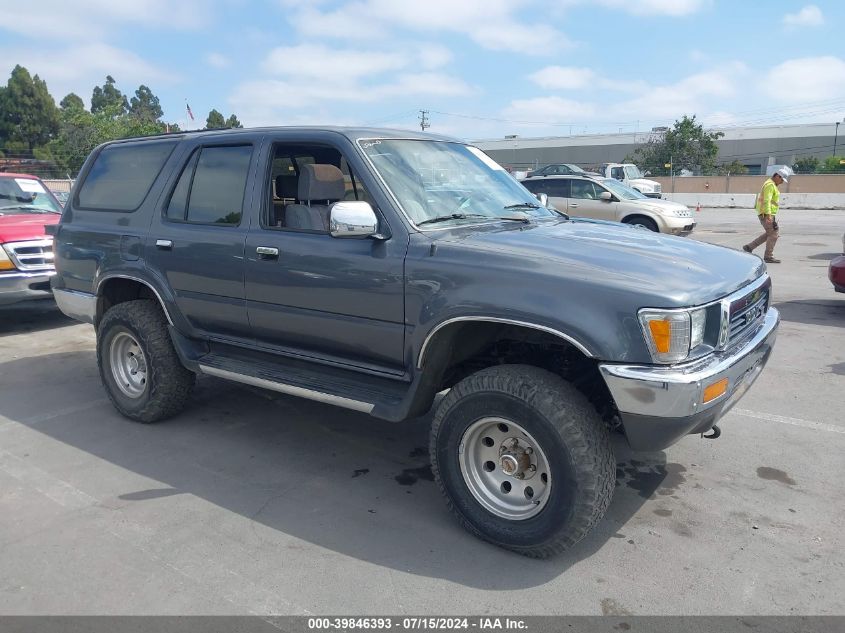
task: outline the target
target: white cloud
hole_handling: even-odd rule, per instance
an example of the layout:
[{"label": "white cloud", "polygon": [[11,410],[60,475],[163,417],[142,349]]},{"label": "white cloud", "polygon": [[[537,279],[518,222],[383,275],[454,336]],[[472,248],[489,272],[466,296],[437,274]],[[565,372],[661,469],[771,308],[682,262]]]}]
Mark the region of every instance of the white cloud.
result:
[{"label": "white cloud", "polygon": [[0,72],[4,76],[10,73],[15,64],[23,65],[33,74],[37,74],[47,82],[48,88],[57,101],[70,92],[75,92],[87,102],[93,86],[103,84],[106,74],[116,78],[119,90],[131,96],[139,84],[146,84],[155,91],[155,83],[170,83],[177,79],[176,75],[167,70],[156,67],[132,52],[105,44],[93,43],[60,49],[22,46],[0,51]]},{"label": "white cloud", "polygon": [[215,68],[219,69],[223,69],[227,68],[231,65],[231,61],[225,56],[219,53],[215,52],[210,52],[205,56],[205,60],[207,64]]},{"label": "white cloud", "polygon": [[262,64],[262,68],[268,75],[310,77],[319,82],[329,82],[348,83],[360,77],[366,77],[400,69],[406,66],[410,61],[403,53],[391,53],[353,49],[333,49],[323,45],[305,44],[292,47],[280,47],[272,50]]},{"label": "white cloud", "polygon": [[674,17],[686,16],[700,11],[709,4],[709,0],[599,0],[600,4],[613,9],[622,10],[635,15],[664,15]]},{"label": "white cloud", "polygon": [[550,90],[573,90],[583,88],[595,80],[596,76],[595,72],[588,68],[553,66],[548,66],[529,75],[528,79],[542,88]]},{"label": "white cloud", "polygon": [[302,36],[372,41],[394,34],[397,28],[419,32],[447,32],[464,34],[483,48],[532,54],[545,54],[569,44],[564,35],[544,22],[532,23],[520,20],[520,12],[526,5],[525,0],[429,0],[423,3],[397,2],[393,0],[360,0],[332,9],[322,10],[318,4],[308,4],[287,17]]},{"label": "white cloud", "polygon": [[597,89],[628,92],[639,92],[647,89],[649,85],[642,81],[626,79],[620,80],[612,79],[600,76],[590,68],[574,67],[549,66],[528,75],[528,79],[542,88],[549,90],[578,90]]},{"label": "white cloud", "polygon": [[845,98],[845,60],[832,56],[791,59],[771,68],[762,84],[762,89],[777,101],[794,103],[818,101],[836,98]]},{"label": "white cloud", "polygon": [[428,43],[419,46],[418,55],[419,61],[423,68],[430,70],[448,65],[452,61],[453,57],[451,52],[447,47],[437,44]]},{"label": "white cloud", "polygon": [[784,15],[783,20],[784,25],[789,27],[814,26],[821,26],[824,22],[824,18],[821,10],[815,5],[806,5],[799,12]]},{"label": "white cloud", "polygon": [[595,117],[596,109],[594,105],[556,96],[547,96],[528,99],[513,100],[503,111],[504,116],[515,123],[531,124],[541,122],[556,124],[567,124]]},{"label": "white cloud", "polygon": [[625,116],[628,120],[638,118],[651,120],[656,119],[674,119],[686,114],[702,113],[713,100],[721,101],[735,95],[737,91],[737,77],[746,70],[740,65],[730,65],[721,69],[691,75],[675,83],[648,87],[634,98],[616,105],[614,109],[619,117]]},{"label": "white cloud", "polygon": [[206,23],[205,3],[200,0],[181,0],[173,4],[167,0],[134,0],[130,2],[110,0],[39,0],[37,8],[28,3],[22,3],[15,0],[0,0],[0,29],[11,31],[25,36],[36,37],[41,41],[47,38],[67,40],[71,39],[88,40],[106,35],[114,26],[123,24],[183,30],[198,29]]}]

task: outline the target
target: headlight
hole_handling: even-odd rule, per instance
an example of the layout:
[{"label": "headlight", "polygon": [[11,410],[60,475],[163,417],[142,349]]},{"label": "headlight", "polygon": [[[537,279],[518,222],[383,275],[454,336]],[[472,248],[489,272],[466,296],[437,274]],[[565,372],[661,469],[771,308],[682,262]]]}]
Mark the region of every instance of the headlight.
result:
[{"label": "headlight", "polygon": [[676,217],[681,217],[685,218],[692,217],[692,211],[688,208],[684,208],[682,209],[674,209],[673,212]]},{"label": "headlight", "polygon": [[0,245],[0,271],[16,270],[16,268],[4,249],[2,245]]},{"label": "headlight", "polygon": [[701,345],[704,341],[706,326],[706,309],[684,310],[673,310],[641,309],[639,313],[639,318],[649,350],[655,362],[669,364],[679,362],[686,359],[692,350]]}]

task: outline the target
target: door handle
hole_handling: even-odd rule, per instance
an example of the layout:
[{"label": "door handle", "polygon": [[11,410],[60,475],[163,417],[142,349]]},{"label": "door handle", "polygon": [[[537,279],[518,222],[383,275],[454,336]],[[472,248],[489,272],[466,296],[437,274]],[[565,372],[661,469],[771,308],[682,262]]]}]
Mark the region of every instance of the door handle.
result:
[{"label": "door handle", "polygon": [[571,208],[577,208],[578,206],[578,204],[576,203],[569,203],[568,207],[569,206]]},{"label": "door handle", "polygon": [[170,240],[164,239],[157,239],[155,244],[158,249],[165,250],[171,250],[174,243]]},{"label": "door handle", "polygon": [[256,248],[256,252],[260,259],[274,259],[278,258],[279,253],[279,249],[274,247],[259,246]]}]

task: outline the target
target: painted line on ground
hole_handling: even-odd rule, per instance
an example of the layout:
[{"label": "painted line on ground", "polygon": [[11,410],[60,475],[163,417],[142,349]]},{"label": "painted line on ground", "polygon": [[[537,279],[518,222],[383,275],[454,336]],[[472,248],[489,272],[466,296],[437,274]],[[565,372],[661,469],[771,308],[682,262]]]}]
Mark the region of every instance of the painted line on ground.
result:
[{"label": "painted line on ground", "polygon": [[845,427],[784,416],[779,415],[734,408],[729,412],[742,416],[772,422],[776,422],[816,430],[845,434]]}]

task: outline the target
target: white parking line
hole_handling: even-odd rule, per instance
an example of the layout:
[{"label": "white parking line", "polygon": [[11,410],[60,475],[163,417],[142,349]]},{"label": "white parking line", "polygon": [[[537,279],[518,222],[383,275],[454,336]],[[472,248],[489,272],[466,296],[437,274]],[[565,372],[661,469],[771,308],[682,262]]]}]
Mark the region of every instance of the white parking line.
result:
[{"label": "white parking line", "polygon": [[836,433],[845,434],[845,427],[805,420],[801,419],[754,411],[734,408],[730,412],[741,416],[792,425],[795,426]]}]

